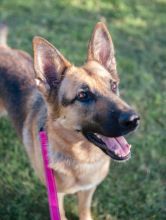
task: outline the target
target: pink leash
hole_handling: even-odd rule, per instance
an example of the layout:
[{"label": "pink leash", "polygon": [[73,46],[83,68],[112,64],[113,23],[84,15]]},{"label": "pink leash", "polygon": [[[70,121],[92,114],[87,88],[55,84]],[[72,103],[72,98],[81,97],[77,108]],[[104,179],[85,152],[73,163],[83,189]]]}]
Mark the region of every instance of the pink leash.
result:
[{"label": "pink leash", "polygon": [[45,131],[40,131],[39,135],[40,137],[41,148],[42,150],[43,162],[45,173],[46,182],[48,198],[50,214],[51,220],[60,220],[60,217],[58,203],[57,190],[56,186],[55,177],[51,168],[49,168],[48,151],[47,149],[48,145],[48,140],[47,135]]}]

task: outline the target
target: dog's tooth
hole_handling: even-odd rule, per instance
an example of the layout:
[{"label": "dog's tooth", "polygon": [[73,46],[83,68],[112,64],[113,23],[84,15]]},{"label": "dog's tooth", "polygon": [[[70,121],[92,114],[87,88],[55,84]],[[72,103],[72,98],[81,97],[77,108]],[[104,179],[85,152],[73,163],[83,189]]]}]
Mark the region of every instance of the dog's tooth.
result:
[{"label": "dog's tooth", "polygon": [[99,139],[100,137],[100,135],[96,133],[95,134]]},{"label": "dog's tooth", "polygon": [[120,157],[123,157],[122,153],[117,150],[119,149],[115,150],[116,155]]},{"label": "dog's tooth", "polygon": [[120,156],[119,155],[119,153],[118,149],[114,149],[116,150],[114,151],[116,155]]}]

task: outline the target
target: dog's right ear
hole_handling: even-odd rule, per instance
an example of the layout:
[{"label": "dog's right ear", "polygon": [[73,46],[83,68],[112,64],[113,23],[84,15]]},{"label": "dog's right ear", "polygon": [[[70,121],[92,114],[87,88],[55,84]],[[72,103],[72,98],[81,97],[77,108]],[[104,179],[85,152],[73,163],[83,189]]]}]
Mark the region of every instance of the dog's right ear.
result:
[{"label": "dog's right ear", "polygon": [[36,79],[37,85],[38,87],[41,92],[46,93],[51,89],[57,89],[63,77],[63,75],[67,67],[71,65],[56,48],[47,41],[44,39],[40,37],[34,37],[33,41],[34,57],[34,65],[37,81]]}]

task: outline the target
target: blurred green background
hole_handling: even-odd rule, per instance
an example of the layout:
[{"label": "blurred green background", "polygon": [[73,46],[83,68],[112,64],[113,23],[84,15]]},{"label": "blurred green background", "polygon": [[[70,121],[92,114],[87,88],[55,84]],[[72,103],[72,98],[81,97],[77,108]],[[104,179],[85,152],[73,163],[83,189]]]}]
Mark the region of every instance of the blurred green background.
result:
[{"label": "blurred green background", "polygon": [[[0,20],[7,22],[10,28],[9,44],[13,47],[25,50],[32,54],[32,49],[31,44],[33,36],[38,35],[43,36],[56,46],[70,60],[77,65],[81,64],[85,61],[88,41],[92,30],[96,22],[100,20],[105,20],[111,33],[115,45],[118,68],[121,79],[121,95],[131,104],[137,109],[141,116],[141,125],[135,134],[128,136],[129,142],[133,144],[132,153],[132,157],[127,163],[118,163],[112,162],[109,176],[98,188],[95,194],[92,207],[94,220],[159,220],[166,219],[166,208],[164,202],[165,195],[166,171],[166,128],[165,124],[166,114],[166,51],[165,47],[166,43],[166,0],[104,0],[100,1],[94,0],[63,0],[59,1],[53,0],[38,1],[32,0],[0,0]],[[0,119],[0,220],[49,220],[47,200],[45,189],[41,184],[30,167],[27,157],[22,146],[16,136],[15,132],[7,119]],[[76,198],[70,195],[65,202],[67,214],[70,220],[77,220],[77,213]]]}]

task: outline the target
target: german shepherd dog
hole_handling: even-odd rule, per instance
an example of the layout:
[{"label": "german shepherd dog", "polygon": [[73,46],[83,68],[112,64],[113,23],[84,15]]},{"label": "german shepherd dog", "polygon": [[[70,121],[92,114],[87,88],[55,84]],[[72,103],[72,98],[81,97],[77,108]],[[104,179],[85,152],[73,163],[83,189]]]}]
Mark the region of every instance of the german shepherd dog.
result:
[{"label": "german shepherd dog", "polygon": [[7,31],[5,27],[1,27],[0,66],[0,106],[1,112],[6,111],[24,145],[32,166],[43,183],[45,182],[39,137],[38,133],[42,129],[47,130],[49,145],[49,165],[53,169],[57,181],[58,195],[61,219],[66,220],[65,212],[63,206],[64,195],[72,193],[77,193],[78,197],[78,202],[79,216],[80,220],[92,220],[90,208],[93,194],[98,184],[102,182],[107,175],[109,170],[110,158],[119,161],[124,161],[130,158],[130,146],[123,136],[134,130],[139,125],[139,117],[135,111],[124,101],[120,98],[118,90],[119,79],[117,71],[113,43],[111,37],[105,24],[100,22],[96,24],[89,43],[87,60],[83,66],[77,67],[70,63],[56,48],[43,38],[39,37],[35,37],[33,41],[34,55],[34,65],[31,57],[23,51],[12,49],[7,45],[6,40]]}]

